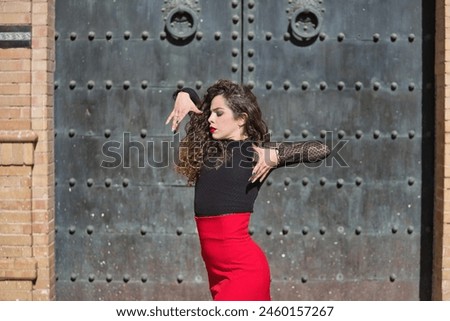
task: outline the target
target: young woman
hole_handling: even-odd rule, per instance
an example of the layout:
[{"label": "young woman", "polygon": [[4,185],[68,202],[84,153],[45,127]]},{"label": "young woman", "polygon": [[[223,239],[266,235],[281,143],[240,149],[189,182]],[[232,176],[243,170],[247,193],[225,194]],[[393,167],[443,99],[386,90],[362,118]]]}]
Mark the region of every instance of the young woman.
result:
[{"label": "young woman", "polygon": [[270,300],[270,274],[269,267],[265,254],[251,238],[248,232],[248,226],[254,203],[262,183],[271,170],[289,163],[306,162],[315,162],[323,159],[330,153],[327,146],[317,141],[312,141],[293,143],[270,143],[267,126],[263,120],[256,98],[248,87],[225,80],[220,80],[208,89],[202,101],[190,87],[182,89],[174,93],[175,105],[165,124],[172,122],[172,129],[177,130],[179,123],[191,111],[191,118],[186,127],[186,135],[180,143],[177,171],[187,177],[189,184],[195,184],[194,212],[203,256],[208,275],[211,293],[214,300]]}]

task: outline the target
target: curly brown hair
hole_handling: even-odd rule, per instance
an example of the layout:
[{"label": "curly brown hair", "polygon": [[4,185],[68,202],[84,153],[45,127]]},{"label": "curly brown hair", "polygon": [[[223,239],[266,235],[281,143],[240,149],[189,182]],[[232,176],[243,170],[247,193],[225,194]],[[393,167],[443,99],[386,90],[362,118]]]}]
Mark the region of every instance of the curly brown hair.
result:
[{"label": "curly brown hair", "polygon": [[226,148],[224,147],[228,141],[216,140],[212,138],[209,132],[209,124],[208,119],[211,114],[211,103],[214,97],[222,95],[228,106],[233,112],[235,119],[245,116],[246,122],[244,126],[244,131],[249,140],[257,144],[269,141],[268,129],[266,124],[262,118],[262,114],[255,96],[251,91],[250,87],[245,85],[240,85],[228,80],[220,80],[208,88],[208,90],[198,108],[204,112],[200,114],[192,114],[190,121],[185,125],[186,135],[181,141],[179,148],[179,157],[175,168],[177,172],[187,177],[189,186],[193,184],[197,181],[201,167],[204,163],[205,159],[209,157],[215,157],[216,163],[219,167],[226,156]]}]

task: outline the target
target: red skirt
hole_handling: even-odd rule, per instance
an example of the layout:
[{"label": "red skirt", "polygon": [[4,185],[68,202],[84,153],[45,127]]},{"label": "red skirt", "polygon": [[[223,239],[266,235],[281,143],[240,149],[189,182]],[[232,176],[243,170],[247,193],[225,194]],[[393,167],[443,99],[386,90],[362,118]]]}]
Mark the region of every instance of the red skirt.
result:
[{"label": "red skirt", "polygon": [[252,240],[248,232],[250,213],[234,213],[219,216],[195,217],[200,241],[203,259],[207,270],[211,294],[214,300],[239,301],[270,301],[270,272],[268,262],[265,255],[258,245]]}]

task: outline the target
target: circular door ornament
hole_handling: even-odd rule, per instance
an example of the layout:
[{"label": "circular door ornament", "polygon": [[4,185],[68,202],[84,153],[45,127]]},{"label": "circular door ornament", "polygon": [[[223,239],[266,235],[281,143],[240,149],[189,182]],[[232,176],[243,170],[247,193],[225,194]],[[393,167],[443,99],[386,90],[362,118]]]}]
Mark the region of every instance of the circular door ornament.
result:
[{"label": "circular door ornament", "polygon": [[187,39],[191,37],[196,33],[199,19],[195,11],[189,7],[181,5],[174,8],[169,12],[166,18],[166,29],[170,36],[176,40],[183,40]]},{"label": "circular door ornament", "polygon": [[293,0],[287,11],[289,20],[288,29],[289,33],[294,40],[301,42],[309,43],[317,38],[321,33],[323,26],[323,14],[325,10],[323,6],[323,0]]},{"label": "circular door ornament", "polygon": [[292,35],[298,40],[308,40],[314,38],[318,36],[321,30],[323,22],[323,18],[319,11],[314,8],[302,7],[304,8],[298,8],[293,14],[291,18],[290,25],[292,31]]}]

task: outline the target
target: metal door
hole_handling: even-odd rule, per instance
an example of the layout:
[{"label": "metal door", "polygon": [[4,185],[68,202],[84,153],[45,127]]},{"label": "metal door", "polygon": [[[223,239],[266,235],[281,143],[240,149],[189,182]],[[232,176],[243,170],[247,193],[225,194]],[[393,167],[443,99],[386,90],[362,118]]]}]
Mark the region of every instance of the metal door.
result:
[{"label": "metal door", "polygon": [[433,179],[433,47],[434,5],[431,1],[411,0],[346,0],[239,0],[91,1],[57,0],[56,7],[55,129],[56,187],[56,246],[57,298],[61,300],[206,300],[210,297],[193,218],[193,190],[173,170],[173,147],[178,137],[171,134],[164,121],[172,106],[171,95],[176,87],[191,86],[201,93],[218,78],[225,78],[252,85],[275,140],[323,139],[334,149],[332,155],[318,167],[301,165],[274,171],[261,190],[251,222],[250,233],[266,252],[271,266],[273,300],[413,300],[430,298]]}]

